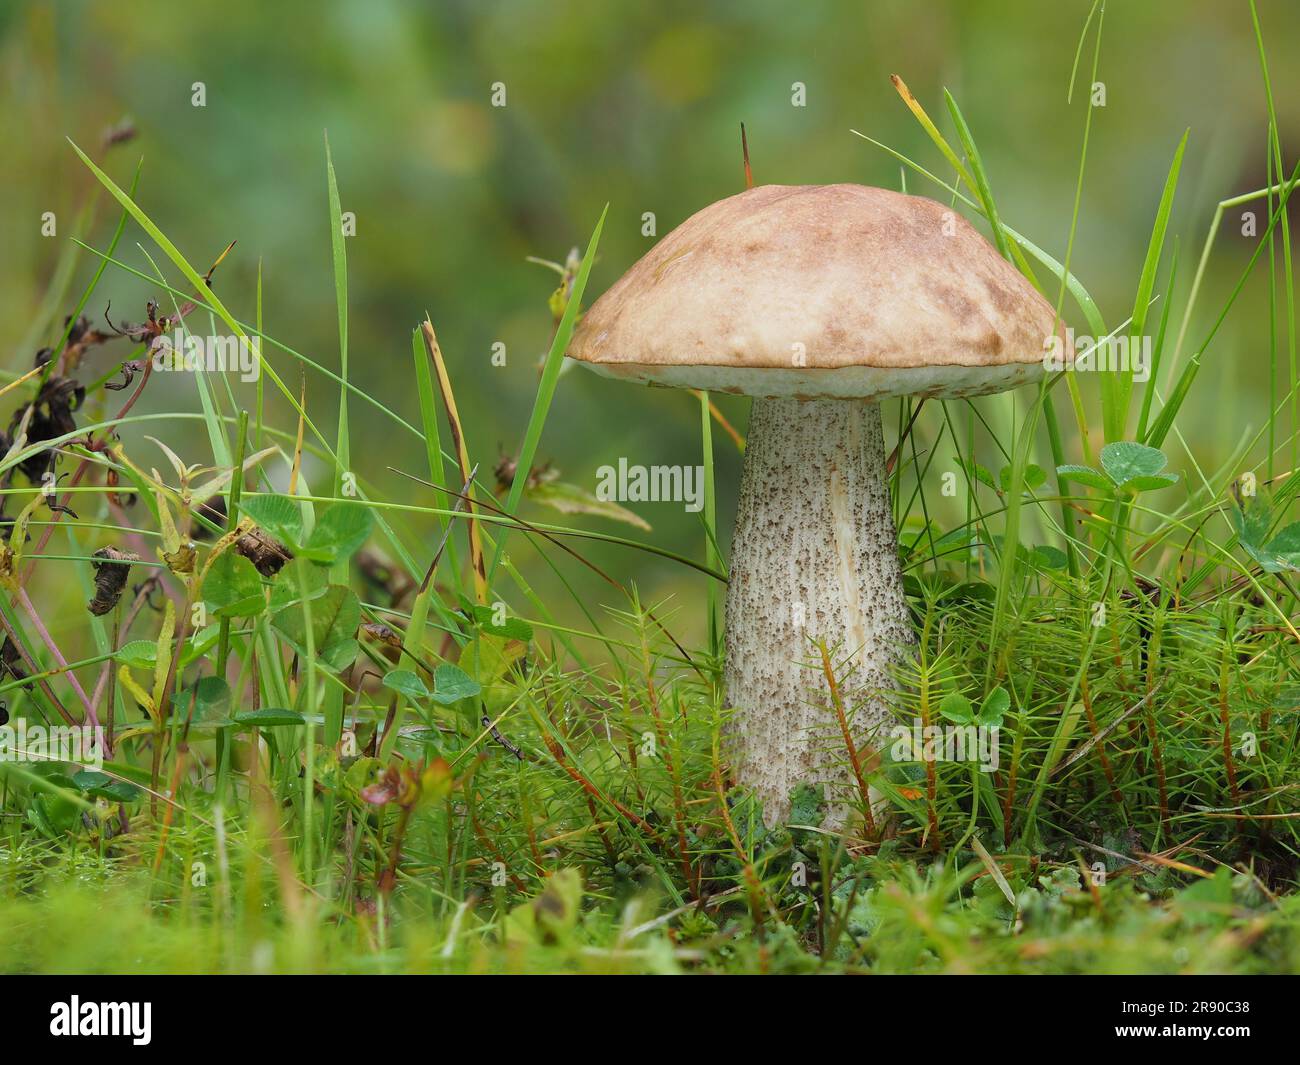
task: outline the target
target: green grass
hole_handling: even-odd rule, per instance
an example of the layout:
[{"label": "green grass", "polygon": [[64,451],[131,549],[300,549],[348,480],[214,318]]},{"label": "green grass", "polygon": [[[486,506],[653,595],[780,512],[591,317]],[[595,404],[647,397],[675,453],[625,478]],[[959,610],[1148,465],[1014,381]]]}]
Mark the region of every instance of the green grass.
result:
[{"label": "green grass", "polygon": [[[455,383],[420,329],[412,334],[414,397],[399,411],[372,397],[348,363],[348,278],[337,177],[326,146],[327,195],[340,349],[339,373],[263,333],[263,287],[220,297],[136,198],[79,148],[76,153],[123,212],[105,249],[71,240],[38,334],[69,350],[61,315],[81,250],[94,255],[80,310],[114,271],[150,282],[169,311],[258,342],[262,370],[286,405],[281,425],[258,380],[255,408],[198,374],[198,411],[131,414],[132,393],[91,388],[75,431],[12,451],[0,464],[7,515],[39,503],[7,541],[0,615],[33,676],[0,682],[12,718],[52,721],[112,712],[117,750],[98,777],[59,763],[0,763],[0,968],[17,971],[886,972],[1291,971],[1299,969],[1300,632],[1295,307],[1287,204],[1300,168],[1286,177],[1274,119],[1269,128],[1267,187],[1219,202],[1193,268],[1170,226],[1189,135],[1178,140],[1135,279],[1131,317],[1111,328],[1071,265],[1092,111],[1085,92],[1073,92],[1088,31],[1095,33],[1092,78],[1101,67],[1104,4],[1089,14],[1069,88],[1083,143],[1061,259],[1018,231],[995,197],[997,160],[983,158],[955,98],[946,94],[953,144],[900,82],[899,90],[955,176],[952,182],[881,144],[910,171],[985,220],[997,248],[1094,336],[1153,334],[1156,370],[1142,387],[1131,375],[1057,375],[1015,400],[899,407],[893,488],[918,653],[899,673],[894,700],[901,724],[1005,697],[998,768],[894,760],[882,735],[871,783],[889,803],[882,831],[829,832],[812,789],[797,793],[790,824],[768,830],[726,766],[719,619],[727,534],[716,527],[715,453],[733,444],[698,397],[706,497],[697,558],[616,532],[594,511],[548,521],[534,472],[562,368],[606,220],[601,213],[558,316],[505,498],[495,494],[489,456],[461,452],[475,412],[455,406]],[[1216,469],[1201,468],[1179,415],[1240,292],[1261,283],[1270,290],[1271,397]],[[1269,218],[1235,287],[1210,294],[1203,283],[1225,209],[1263,200]],[[92,595],[91,551],[107,543],[144,548],[121,605],[89,626],[78,602]],[[417,439],[425,463],[398,499],[377,488],[384,461],[356,444],[362,405],[370,424]],[[643,603],[635,583],[638,562],[646,556],[675,563],[699,588],[693,602]],[[63,453],[59,498],[79,515],[51,515],[17,463],[55,443]],[[234,552],[234,534],[255,524],[299,556],[272,578]],[[125,449],[112,431],[157,423],[189,428],[178,464],[148,441]],[[118,249],[132,221],[163,255],[143,270]],[[135,599],[144,574],[159,575],[171,605],[164,614]],[[227,516],[199,511],[194,493],[234,467],[243,473],[211,484]],[[593,539],[622,550],[620,569],[600,568],[583,553]],[[337,432],[325,437],[319,381],[336,391]],[[540,574],[569,592],[549,603],[533,587]],[[1269,116],[1275,118],[1261,28],[1255,22]],[[833,647],[829,668],[846,680],[854,663]],[[314,417],[293,383],[312,373]],[[956,501],[939,490],[948,473],[966,490]],[[707,633],[703,647],[682,644],[681,627]]]}]

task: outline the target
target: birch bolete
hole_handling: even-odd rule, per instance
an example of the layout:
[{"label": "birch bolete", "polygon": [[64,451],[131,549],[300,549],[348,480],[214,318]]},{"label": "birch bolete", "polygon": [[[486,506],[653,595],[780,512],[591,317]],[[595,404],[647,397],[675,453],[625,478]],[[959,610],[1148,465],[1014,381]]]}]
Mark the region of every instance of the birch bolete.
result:
[{"label": "birch bolete", "polygon": [[851,184],[757,187],[704,208],[665,237],[586,311],[567,353],[604,375],[645,383],[753,396],[730,562],[726,603],[725,678],[728,703],[737,709],[727,728],[736,779],[758,793],[769,826],[788,816],[791,790],[804,781],[832,788],[833,820],[841,821],[858,788],[820,664],[819,641],[830,647],[843,688],[851,736],[863,760],[890,714],[891,668],[911,641],[888,484],[879,401],[901,396],[960,398],[1005,391],[1041,378],[1046,354],[1073,359],[1052,305],[961,216],[934,200]]}]

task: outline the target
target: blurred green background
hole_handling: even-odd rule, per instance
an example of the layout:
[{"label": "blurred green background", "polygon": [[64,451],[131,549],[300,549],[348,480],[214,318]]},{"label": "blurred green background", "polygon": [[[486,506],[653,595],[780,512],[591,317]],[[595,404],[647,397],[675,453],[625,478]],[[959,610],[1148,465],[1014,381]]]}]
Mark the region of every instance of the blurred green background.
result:
[{"label": "blurred green background", "polygon": [[[327,221],[323,134],[327,129],[346,211],[356,213],[357,235],[348,241],[352,377],[394,410],[417,423],[408,331],[428,310],[450,364],[473,454],[485,471],[519,444],[553,325],[546,303],[556,277],[525,257],[560,258],[587,238],[606,201],[610,212],[590,289],[593,298],[651,246],[641,215],[654,211],[660,236],[701,206],[743,188],[738,127],[746,122],[756,182],[900,184],[898,163],[849,131],[855,127],[943,173],[941,160],[888,81],[897,72],[947,131],[941,88],[957,96],[979,144],[1005,219],[1060,259],[1066,250],[1087,95],[1066,90],[1089,0],[802,2],[698,0],[637,5],[592,1],[415,3],[398,0],[296,3],[4,2],[0,10],[2,230],[0,311],[9,339],[4,370],[27,369],[33,351],[18,349],[40,309],[61,249],[74,234],[103,247],[117,216],[105,201],[85,232],[74,221],[95,184],[64,138],[97,153],[104,130],[130,116],[138,137],[104,156],[106,169],[124,186],[143,156],[139,202],[201,270],[237,238],[215,286],[237,315],[251,321],[257,261],[263,261],[267,332],[333,368],[339,359]],[[1264,185],[1266,110],[1248,5],[1234,1],[1112,3],[1106,12],[1101,67],[1107,102],[1095,114],[1072,263],[1113,327],[1127,316],[1165,174],[1182,130],[1192,128],[1174,218],[1184,295],[1217,200]],[[603,462],[693,464],[699,460],[699,410],[688,394],[643,390],[576,371],[564,377],[540,452],[569,481],[591,489]],[[1198,458],[1211,464],[1266,415],[1269,293],[1263,273],[1248,286],[1217,341],[1186,412]],[[1284,147],[1300,137],[1300,4],[1260,0]],[[360,402],[353,402],[354,463],[401,500],[419,494],[384,467],[423,471],[422,445]],[[619,578],[637,580],[646,598],[698,602],[702,580],[614,547],[591,555]],[[1205,302],[1188,340],[1205,329],[1255,247],[1229,215],[1207,273]],[[673,504],[636,506],[664,547],[702,554],[699,520]],[[140,320],[148,287],[111,269],[91,310]],[[140,410],[198,409],[191,381],[154,379]],[[740,456],[718,435],[721,528],[729,531]],[[308,405],[321,427],[333,425],[335,396],[325,379],[308,378]],[[167,433],[189,462],[211,460],[203,436]],[[118,254],[148,271],[132,225]],[[121,343],[91,355],[94,376],[126,351]],[[718,404],[743,430],[746,403],[724,396]],[[74,298],[95,266],[83,255],[73,283]],[[58,216],[57,239],[39,234],[44,211]],[[506,344],[507,367],[491,367],[492,344]],[[806,84],[806,107],[791,106],[792,83]],[[191,106],[193,83],[204,82],[207,106]],[[506,107],[490,106],[495,82],[506,86]],[[276,404],[278,425],[294,427],[284,405]],[[698,610],[680,628],[698,635]],[[544,592],[551,577],[530,565]],[[909,190],[934,193],[911,176]]]}]

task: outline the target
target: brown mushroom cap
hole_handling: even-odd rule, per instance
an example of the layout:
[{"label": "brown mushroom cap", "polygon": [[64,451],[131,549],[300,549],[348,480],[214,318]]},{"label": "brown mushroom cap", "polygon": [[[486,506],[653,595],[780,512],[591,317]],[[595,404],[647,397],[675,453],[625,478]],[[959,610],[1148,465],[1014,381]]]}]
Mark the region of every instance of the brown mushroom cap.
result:
[{"label": "brown mushroom cap", "polygon": [[1056,354],[1072,362],[1073,350],[1051,304],[959,214],[934,200],[853,184],[820,186],[760,186],[705,207],[667,235],[586,312],[566,354],[607,375],[651,383],[754,395],[878,399],[901,395],[960,397],[1002,391],[1041,378],[1052,335],[1061,338]]}]

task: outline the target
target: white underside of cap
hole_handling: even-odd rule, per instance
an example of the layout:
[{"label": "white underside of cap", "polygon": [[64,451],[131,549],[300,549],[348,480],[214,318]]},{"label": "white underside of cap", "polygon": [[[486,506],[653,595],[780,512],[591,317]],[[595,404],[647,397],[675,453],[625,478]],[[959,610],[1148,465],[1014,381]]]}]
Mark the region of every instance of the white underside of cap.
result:
[{"label": "white underside of cap", "polygon": [[609,377],[665,387],[689,388],[766,398],[836,398],[875,401],[902,396],[920,396],[943,399],[971,397],[1007,391],[1041,379],[1045,369],[1041,362],[986,366],[951,365],[883,368],[864,366],[829,368],[769,368],[710,365],[654,365],[641,363],[581,362],[591,370]]}]

